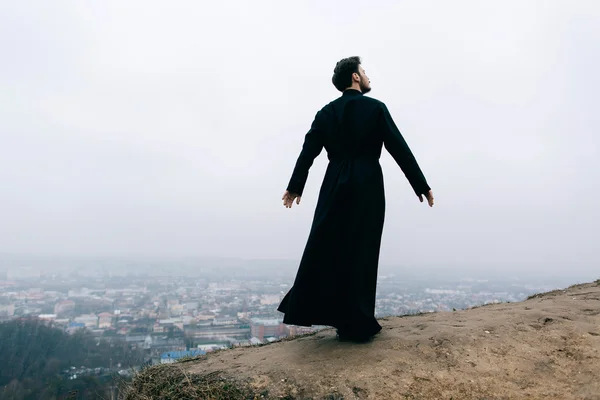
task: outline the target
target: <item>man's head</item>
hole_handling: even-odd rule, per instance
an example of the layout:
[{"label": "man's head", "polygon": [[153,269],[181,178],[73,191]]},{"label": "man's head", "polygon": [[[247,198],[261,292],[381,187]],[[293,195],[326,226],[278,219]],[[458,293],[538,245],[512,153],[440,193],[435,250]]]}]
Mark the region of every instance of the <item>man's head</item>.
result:
[{"label": "man's head", "polygon": [[337,89],[341,92],[350,88],[360,90],[363,94],[367,93],[371,90],[370,81],[361,65],[361,59],[357,56],[345,58],[337,62],[332,79],[332,82]]}]

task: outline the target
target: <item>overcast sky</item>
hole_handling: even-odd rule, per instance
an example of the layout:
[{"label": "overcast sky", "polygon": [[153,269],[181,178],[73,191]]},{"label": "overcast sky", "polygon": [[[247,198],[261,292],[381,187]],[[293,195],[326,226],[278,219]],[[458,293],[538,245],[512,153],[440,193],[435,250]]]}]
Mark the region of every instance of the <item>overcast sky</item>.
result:
[{"label": "overcast sky", "polygon": [[432,210],[418,201],[399,168],[385,151],[382,157],[388,206],[380,260],[409,267],[503,267],[510,271],[560,269],[591,273],[599,270],[600,138],[600,2],[588,1],[310,1],[53,1],[6,0],[0,6],[0,253],[33,253],[159,255],[205,255],[299,259],[305,245],[327,160],[324,151],[312,167],[301,206],[287,210],[280,200],[315,112],[339,95],[330,81],[336,60],[359,54],[373,86],[369,95],[386,103],[427,177],[437,201]]}]

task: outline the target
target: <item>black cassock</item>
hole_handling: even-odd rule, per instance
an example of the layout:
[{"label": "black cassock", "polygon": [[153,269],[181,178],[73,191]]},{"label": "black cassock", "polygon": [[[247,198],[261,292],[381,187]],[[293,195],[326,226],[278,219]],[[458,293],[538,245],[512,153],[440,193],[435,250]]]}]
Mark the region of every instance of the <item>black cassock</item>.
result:
[{"label": "black cassock", "polygon": [[385,209],[384,181],[379,159],[384,145],[400,167],[417,195],[427,193],[430,188],[412,153],[397,127],[384,103],[364,95],[358,90],[348,89],[339,97],[324,107],[317,113],[310,129],[306,135],[287,190],[302,195],[310,167],[324,147],[327,151],[329,162],[320,191],[311,229],[293,286],[279,305],[278,311],[285,313],[283,323],[302,326],[321,325],[332,326],[349,333],[370,336],[380,331],[381,327],[374,317],[379,256]]}]

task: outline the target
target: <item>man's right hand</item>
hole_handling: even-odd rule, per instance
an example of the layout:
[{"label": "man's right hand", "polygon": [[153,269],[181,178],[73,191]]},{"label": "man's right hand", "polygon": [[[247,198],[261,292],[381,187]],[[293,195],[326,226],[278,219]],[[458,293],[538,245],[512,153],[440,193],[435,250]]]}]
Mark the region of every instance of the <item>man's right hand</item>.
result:
[{"label": "man's right hand", "polygon": [[295,193],[290,193],[290,192],[286,190],[282,198],[284,206],[287,208],[291,208],[294,202],[295,199],[296,203],[296,204],[300,204],[301,196]]},{"label": "man's right hand", "polygon": [[[433,207],[434,203],[434,198],[431,190],[429,190],[429,191],[425,196],[427,200],[430,207]],[[422,193],[421,195],[420,193],[419,198],[420,202],[424,202]]]}]

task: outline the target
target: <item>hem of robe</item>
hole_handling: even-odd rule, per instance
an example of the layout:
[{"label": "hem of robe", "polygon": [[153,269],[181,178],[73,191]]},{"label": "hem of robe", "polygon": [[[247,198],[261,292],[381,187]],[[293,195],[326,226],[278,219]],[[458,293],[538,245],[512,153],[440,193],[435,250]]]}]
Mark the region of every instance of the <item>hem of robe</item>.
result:
[{"label": "hem of robe", "polygon": [[315,325],[324,326],[330,326],[349,334],[363,336],[373,336],[382,330],[382,328],[375,317],[353,319],[352,317],[340,318],[332,316],[308,316],[298,317],[290,316],[286,309],[285,305],[281,304],[278,308],[277,311],[284,313],[283,324],[308,327]]},{"label": "hem of robe", "polygon": [[299,320],[292,318],[286,318],[284,315],[283,323],[289,325],[311,327],[315,325],[322,326],[330,326],[351,335],[362,336],[373,336],[382,330],[381,326],[374,317],[372,321],[366,321],[358,323],[337,320],[325,318],[321,319],[316,318],[308,320],[308,319]]}]

